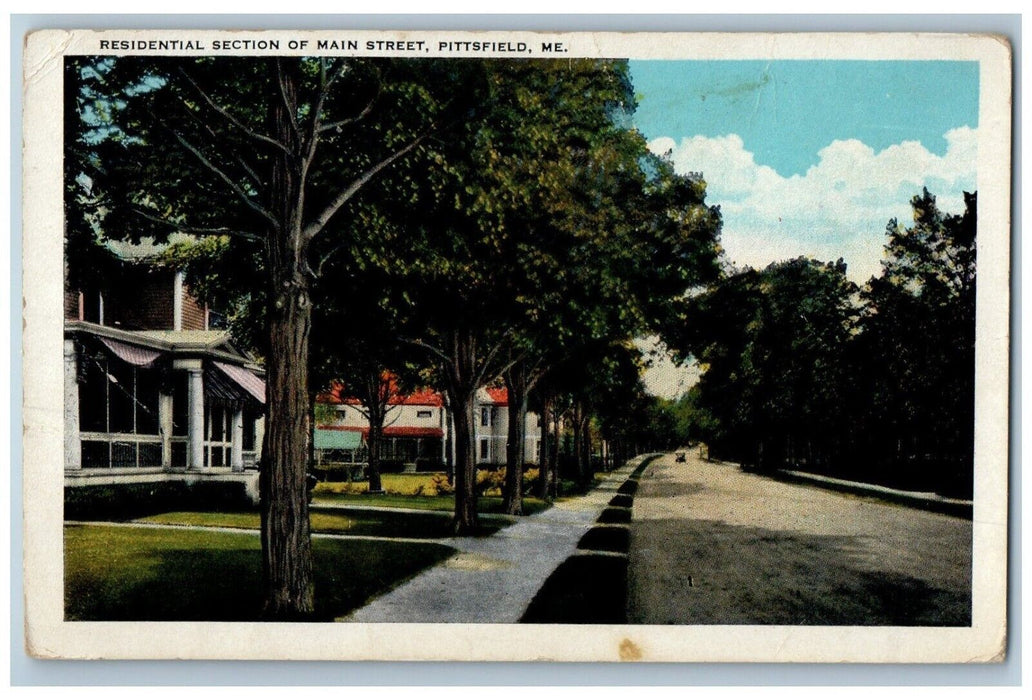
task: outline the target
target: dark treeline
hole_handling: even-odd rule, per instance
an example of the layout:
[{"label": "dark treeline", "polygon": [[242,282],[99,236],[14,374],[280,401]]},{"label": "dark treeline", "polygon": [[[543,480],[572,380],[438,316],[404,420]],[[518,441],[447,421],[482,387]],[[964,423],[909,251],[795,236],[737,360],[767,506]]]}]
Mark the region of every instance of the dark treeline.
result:
[{"label": "dark treeline", "polygon": [[972,495],[974,400],[976,194],[965,194],[966,210],[962,215],[945,214],[927,190],[912,199],[914,225],[907,227],[889,221],[882,272],[860,288],[848,280],[844,262],[826,263],[804,258],[775,263],[762,270],[736,270],[686,303],[684,321],[668,340],[686,356],[695,357],[704,370],[703,378],[678,403],[667,407],[677,435],[708,444],[711,457],[731,460],[759,470],[789,468],[872,482],[905,489],[934,490],[953,497]]}]

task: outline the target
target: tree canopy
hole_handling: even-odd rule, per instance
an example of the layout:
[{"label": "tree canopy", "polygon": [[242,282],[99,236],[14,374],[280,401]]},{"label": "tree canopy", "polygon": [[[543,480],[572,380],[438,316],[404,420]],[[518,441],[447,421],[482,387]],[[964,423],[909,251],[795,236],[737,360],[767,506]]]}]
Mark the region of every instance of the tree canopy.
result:
[{"label": "tree canopy", "polygon": [[[196,236],[200,242],[175,246],[167,254],[188,271],[194,291],[229,308],[233,331],[266,358],[268,424],[261,477],[263,558],[267,615],[276,618],[304,617],[313,598],[304,471],[309,452],[311,396],[331,376],[347,374],[368,358],[382,370],[410,363],[405,346],[422,350],[455,414],[458,449],[456,528],[462,532],[476,530],[475,461],[469,436],[474,391],[507,375],[516,409],[522,416],[536,379],[578,357],[616,368],[631,337],[669,318],[671,301],[717,274],[720,211],[705,204],[705,182],[675,174],[670,164],[648,153],[643,137],[629,126],[635,100],[625,61],[576,59],[563,61],[82,57],[66,63],[66,126],[74,154],[68,165],[69,220],[80,213],[71,236],[166,241],[172,233]],[[637,386],[637,366],[611,375],[612,381]],[[586,416],[589,394],[581,390],[579,407]],[[365,376],[384,376],[362,365]]]},{"label": "tree canopy", "polygon": [[970,496],[973,452],[976,194],[966,195],[966,211],[960,215],[945,214],[938,209],[934,196],[926,190],[912,199],[913,226],[888,222],[883,270],[860,289],[847,279],[843,262],[825,263],[802,258],[773,264],[764,269],[734,271],[683,305],[684,321],[667,337],[671,345],[700,363],[703,378],[686,396],[690,433],[707,441],[715,454],[764,469],[801,468],[907,488],[933,488],[954,495]]}]

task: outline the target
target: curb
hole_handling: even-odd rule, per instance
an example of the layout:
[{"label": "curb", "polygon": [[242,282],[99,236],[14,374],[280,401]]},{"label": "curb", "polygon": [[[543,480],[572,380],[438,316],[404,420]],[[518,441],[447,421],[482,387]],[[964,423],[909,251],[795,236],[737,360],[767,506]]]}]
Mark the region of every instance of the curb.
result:
[{"label": "curb", "polygon": [[933,493],[904,491],[877,485],[850,481],[790,470],[779,470],[766,475],[778,480],[790,483],[804,484],[839,492],[872,497],[901,505],[967,519],[973,519],[973,501],[946,498]]}]

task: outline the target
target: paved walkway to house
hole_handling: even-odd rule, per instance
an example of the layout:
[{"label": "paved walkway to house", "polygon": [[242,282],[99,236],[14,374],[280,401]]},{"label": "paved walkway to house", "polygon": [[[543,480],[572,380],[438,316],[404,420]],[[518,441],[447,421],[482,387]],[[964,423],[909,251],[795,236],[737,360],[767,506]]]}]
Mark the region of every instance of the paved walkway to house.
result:
[{"label": "paved walkway to house", "polygon": [[578,541],[593,525],[619,487],[643,459],[637,458],[610,474],[601,484],[586,495],[557,503],[552,508],[521,519],[515,524],[485,538],[452,538],[435,541],[458,549],[458,553],[342,619],[349,622],[468,623],[515,623],[520,620],[535,595],[555,569],[575,552]]}]

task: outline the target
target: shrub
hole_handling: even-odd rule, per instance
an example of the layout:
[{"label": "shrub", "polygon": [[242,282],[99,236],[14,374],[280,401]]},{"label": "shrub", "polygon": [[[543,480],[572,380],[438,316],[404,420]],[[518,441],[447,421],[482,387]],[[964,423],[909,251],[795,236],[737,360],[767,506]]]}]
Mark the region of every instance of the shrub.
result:
[{"label": "shrub", "polygon": [[577,481],[569,479],[559,479],[557,486],[557,491],[559,496],[566,496],[578,494],[583,491]]},{"label": "shrub", "polygon": [[490,470],[478,470],[476,477],[476,494],[480,496],[500,494],[504,483],[505,473],[504,469],[492,469]]},{"label": "shrub", "polygon": [[317,494],[359,495],[368,491],[368,481],[328,481],[317,484],[314,491]]},{"label": "shrub", "polygon": [[537,493],[540,479],[540,470],[537,468],[529,468],[524,471],[523,478],[523,491],[524,495],[531,495]]},{"label": "shrub", "polygon": [[449,483],[445,474],[437,474],[431,478],[431,487],[434,492],[435,493],[427,495],[450,495],[455,493],[454,484]]},{"label": "shrub", "polygon": [[237,482],[198,481],[190,485],[184,481],[166,481],[164,482],[100,485],[68,487],[64,491],[64,518],[70,520],[127,520],[157,513],[179,510],[207,510],[227,512],[253,509],[254,505],[247,496],[244,484]]}]

